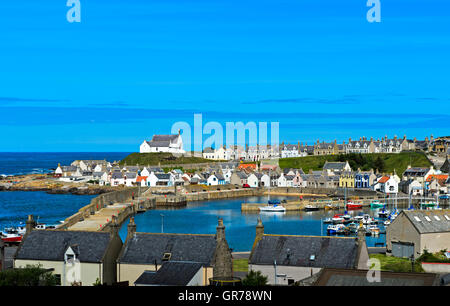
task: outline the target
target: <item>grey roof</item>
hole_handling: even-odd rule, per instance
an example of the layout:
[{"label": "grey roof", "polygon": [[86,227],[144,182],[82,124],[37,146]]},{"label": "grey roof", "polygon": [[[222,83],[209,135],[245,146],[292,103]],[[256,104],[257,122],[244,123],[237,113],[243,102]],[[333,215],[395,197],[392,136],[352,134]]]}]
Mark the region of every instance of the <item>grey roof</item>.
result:
[{"label": "grey roof", "polygon": [[[262,265],[273,265],[275,259],[278,265],[289,266],[345,268],[353,268],[355,264],[357,255],[357,242],[356,238],[319,237],[311,236],[298,236],[276,235],[264,235],[255,248],[248,263]],[[315,255],[315,260],[310,260],[311,255]]]},{"label": "grey roof", "polygon": [[410,176],[419,177],[424,176],[425,174],[429,172],[430,168],[420,167],[416,167],[412,168],[409,168],[404,171],[403,175],[406,176]]},{"label": "grey roof", "polygon": [[[443,210],[414,210],[408,211],[404,210],[402,212],[411,222],[420,234],[429,233],[450,232],[450,220],[447,220],[445,216],[450,217],[450,209]],[[426,216],[432,221],[429,221],[425,218]],[[436,216],[440,219],[436,220],[435,216]],[[415,217],[416,217],[421,221],[417,221]]]},{"label": "grey roof", "polygon": [[241,171],[237,171],[239,172],[235,172],[237,176],[241,179],[247,179],[248,177],[249,176],[245,173]]},{"label": "grey roof", "polygon": [[343,170],[346,165],[346,163],[344,162],[326,162],[323,167],[324,170],[333,170],[337,169],[339,170]]},{"label": "grey roof", "polygon": [[169,234],[147,233],[136,233],[135,237],[127,241],[122,253],[118,259],[120,263],[145,264],[154,264],[156,259],[156,264],[161,264],[164,253],[171,253],[171,261],[193,261],[208,265],[212,263],[214,254],[216,247],[216,240],[215,235],[185,234]]},{"label": "grey roof", "polygon": [[286,175],[284,176],[286,180],[290,181],[294,179],[296,177],[292,175]]},{"label": "grey roof", "polygon": [[132,172],[129,172],[125,173],[126,178],[129,179],[133,179],[137,177],[137,173]]},{"label": "grey roof", "polygon": [[198,271],[202,268],[202,264],[197,262],[177,261],[168,261],[163,263],[159,270],[155,272],[153,271],[145,271],[135,282],[135,284],[140,285],[154,285],[177,286],[186,286],[192,279]]},{"label": "grey roof", "polygon": [[122,173],[120,172],[113,172],[111,176],[112,179],[119,179],[123,178]]},{"label": "grey roof", "polygon": [[160,173],[155,173],[155,176],[160,180],[170,180],[170,174]]},{"label": "grey roof", "polygon": [[93,176],[95,177],[99,177],[104,176],[102,175],[106,172],[93,172]]},{"label": "grey roof", "polygon": [[147,142],[150,147],[169,147],[170,143],[170,141],[150,141],[152,142]]},{"label": "grey roof", "polygon": [[216,151],[210,147],[206,147],[208,148],[204,148],[203,153],[213,153]]},{"label": "grey roof", "polygon": [[109,244],[110,238],[110,232],[67,231],[54,230],[34,230],[25,237],[16,255],[16,259],[63,261],[65,252],[69,246],[78,245],[79,254],[78,259],[82,262],[91,262],[96,263],[101,262]]},{"label": "grey roof", "polygon": [[169,141],[169,142],[174,140],[178,138],[179,135],[178,134],[176,135],[154,135],[152,139],[152,141]]}]

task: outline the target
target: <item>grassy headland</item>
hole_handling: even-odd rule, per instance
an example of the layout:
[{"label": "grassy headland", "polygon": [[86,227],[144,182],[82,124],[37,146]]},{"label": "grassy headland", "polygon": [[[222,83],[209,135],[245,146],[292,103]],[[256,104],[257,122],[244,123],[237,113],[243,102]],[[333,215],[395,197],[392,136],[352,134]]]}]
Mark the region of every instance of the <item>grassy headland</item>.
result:
[{"label": "grassy headland", "polygon": [[161,166],[165,165],[186,164],[207,163],[211,163],[216,161],[206,159],[199,157],[189,156],[182,156],[176,157],[170,153],[131,153],[131,154],[121,161],[120,160],[120,165],[125,165],[129,166],[134,165],[151,165],[156,166],[160,164]]},{"label": "grassy headland", "polygon": [[352,169],[356,171],[359,167],[362,171],[367,171],[371,169],[377,170],[381,173],[393,173],[394,169],[400,177],[410,164],[413,167],[428,167],[432,164],[423,152],[402,152],[400,153],[386,153],[364,154],[344,154],[336,155],[314,156],[310,156],[294,158],[285,158],[278,161],[281,168],[302,168],[305,173],[308,173],[310,169],[315,170],[322,170],[323,167],[326,161],[331,162],[341,162],[348,161]]}]

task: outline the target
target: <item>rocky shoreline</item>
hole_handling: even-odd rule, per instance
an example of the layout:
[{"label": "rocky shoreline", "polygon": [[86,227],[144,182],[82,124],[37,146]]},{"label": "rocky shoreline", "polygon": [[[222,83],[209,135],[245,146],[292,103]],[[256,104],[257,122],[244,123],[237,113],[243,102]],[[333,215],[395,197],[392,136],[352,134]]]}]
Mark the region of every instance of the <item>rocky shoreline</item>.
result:
[{"label": "rocky shoreline", "polygon": [[97,195],[114,191],[116,190],[112,188],[99,187],[97,188],[79,187],[69,187],[57,188],[35,187],[22,187],[10,186],[0,185],[0,191],[43,191],[49,194],[62,194],[85,195]]}]

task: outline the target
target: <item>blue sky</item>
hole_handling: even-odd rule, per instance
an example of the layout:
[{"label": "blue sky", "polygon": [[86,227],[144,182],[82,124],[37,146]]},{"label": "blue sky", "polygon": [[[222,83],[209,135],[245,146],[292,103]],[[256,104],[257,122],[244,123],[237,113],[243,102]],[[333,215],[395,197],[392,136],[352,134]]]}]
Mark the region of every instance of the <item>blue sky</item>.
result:
[{"label": "blue sky", "polygon": [[215,1],[211,0],[153,1],[81,0],[81,23],[69,23],[66,19],[66,0],[2,0],[0,6],[0,127],[2,132],[1,151],[136,151],[141,142],[156,133],[167,134],[176,121],[193,122],[193,113],[203,113],[203,122],[254,121],[280,121],[280,141],[312,143],[319,138],[328,141],[362,137],[404,136],[422,138],[431,135],[450,135],[450,93],[449,89],[450,53],[450,3],[446,0],[381,0],[381,23],[369,23],[366,19],[366,0]]}]

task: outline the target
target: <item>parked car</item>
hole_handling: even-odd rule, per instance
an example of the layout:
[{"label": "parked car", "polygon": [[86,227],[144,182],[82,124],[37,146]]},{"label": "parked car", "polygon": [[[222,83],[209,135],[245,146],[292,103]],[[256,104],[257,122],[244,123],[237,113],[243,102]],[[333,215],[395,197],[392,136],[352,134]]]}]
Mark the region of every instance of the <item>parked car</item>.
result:
[{"label": "parked car", "polygon": [[243,184],[243,188],[250,188],[250,185],[248,184]]}]

